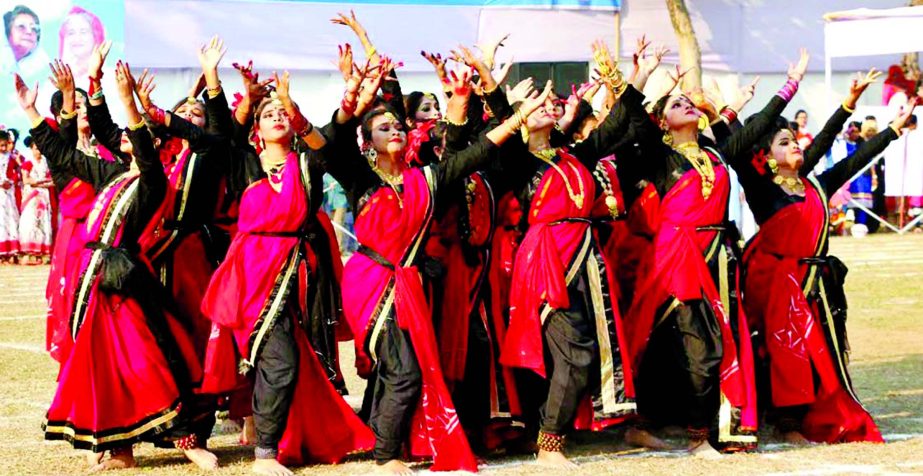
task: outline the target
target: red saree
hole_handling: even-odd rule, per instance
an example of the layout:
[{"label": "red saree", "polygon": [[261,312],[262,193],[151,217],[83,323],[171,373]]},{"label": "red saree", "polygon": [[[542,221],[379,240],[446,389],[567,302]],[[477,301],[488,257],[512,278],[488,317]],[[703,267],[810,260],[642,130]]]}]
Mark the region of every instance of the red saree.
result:
[{"label": "red saree", "polygon": [[78,263],[85,244],[80,228],[93,205],[95,198],[95,191],[91,185],[75,178],[59,194],[57,207],[61,214],[61,224],[56,233],[46,293],[48,309],[46,336],[46,349],[55,360],[63,364],[67,357],[73,344],[68,324],[71,310],[75,276],[79,268]]},{"label": "red saree", "polygon": [[[255,366],[260,356],[264,337],[278,319],[294,319],[293,315],[285,312],[285,304],[290,296],[305,313],[307,279],[314,271],[314,251],[304,245],[299,234],[309,213],[307,165],[304,155],[300,158],[292,152],[285,163],[279,192],[274,191],[267,178],[254,183],[242,194],[238,229],[225,260],[214,273],[202,303],[202,312],[212,320],[213,326],[206,353],[203,392],[228,393],[247,383],[236,372],[240,358],[240,368],[247,370]],[[371,449],[374,441],[373,435],[336,391],[326,376],[300,324],[293,325],[299,358],[298,375],[284,433],[279,445],[278,461],[289,466],[312,462],[334,464],[350,453]]]},{"label": "red saree", "polygon": [[[852,387],[841,347],[828,306],[822,268],[803,260],[826,255],[828,220],[825,197],[817,184],[804,178],[806,185],[806,200],[785,206],[764,223],[748,247],[743,262],[746,272],[744,303],[751,326],[762,334],[769,362],[772,402],[775,407],[809,405],[808,412],[802,424],[802,433],[810,440],[827,443],[863,441],[883,442],[880,432],[868,412],[861,404]],[[820,380],[815,388],[815,374]]]},{"label": "red saree", "polygon": [[362,284],[343,287],[344,310],[356,343],[356,364],[360,375],[370,375],[380,332],[392,311],[396,316],[398,326],[407,330],[422,373],[422,390],[419,405],[411,424],[410,452],[415,457],[433,456],[432,471],[477,471],[477,465],[455,411],[442,371],[434,331],[419,272],[413,263],[422,249],[433,214],[434,179],[429,168],[406,170],[403,175],[403,192],[399,195],[388,186],[378,189],[359,212],[355,221],[356,234],[360,242],[394,265],[392,269],[362,253],[355,253],[344,268],[344,282]]},{"label": "red saree", "polygon": [[[590,395],[581,405],[575,425],[578,429],[587,428],[597,429],[619,421],[636,410],[627,366],[623,366],[622,352],[626,352],[620,327],[620,319],[606,312],[607,307],[617,313],[617,307],[605,304],[605,288],[611,289],[611,275],[604,256],[600,253],[590,224],[596,189],[592,173],[572,155],[562,149],[558,153],[557,169],[552,167],[544,172],[529,209],[529,228],[516,254],[510,297],[510,322],[501,356],[501,363],[508,366],[527,368],[546,378],[543,325],[553,309],[565,309],[570,305],[567,288],[578,273],[586,273],[593,303],[588,319],[594,320],[600,360],[600,395],[602,411],[591,417]],[[583,199],[574,200],[559,171],[563,171],[571,190],[585,194]]]},{"label": "red saree", "polygon": [[[687,171],[660,201],[659,216],[654,222],[659,224],[649,252],[641,258],[634,299],[626,321],[629,344],[635,371],[639,368],[647,343],[658,317],[658,310],[667,305],[665,316],[682,303],[704,299],[717,319],[721,337],[719,432],[719,443],[756,444],[756,436],[749,434],[756,430],[758,423],[752,349],[746,319],[738,312],[735,335],[728,310],[730,306],[730,289],[737,284],[728,282],[727,266],[728,258],[722,235],[713,227],[724,224],[730,183],[727,168],[711,153],[715,174],[715,186],[707,199],[703,197],[701,176],[694,170]],[[743,434],[735,434],[731,418],[739,412],[739,424],[735,426]],[[718,276],[714,276],[710,265],[717,258]]]},{"label": "red saree", "polygon": [[[106,262],[103,248],[83,248],[70,324],[73,347],[62,367],[57,391],[50,407],[44,427],[46,440],[65,439],[75,447],[99,452],[123,446],[160,433],[178,423],[183,382],[178,382],[151,324],[155,317],[146,313],[137,300],[129,295],[107,293],[99,289],[100,275]],[[86,242],[95,241],[107,246],[119,246],[124,228],[124,217],[138,193],[138,173],[128,172],[114,179],[98,196],[82,232]],[[167,332],[174,339],[184,373],[191,382],[201,379],[201,369],[186,330],[171,316],[163,312],[164,325],[159,332]]]}]

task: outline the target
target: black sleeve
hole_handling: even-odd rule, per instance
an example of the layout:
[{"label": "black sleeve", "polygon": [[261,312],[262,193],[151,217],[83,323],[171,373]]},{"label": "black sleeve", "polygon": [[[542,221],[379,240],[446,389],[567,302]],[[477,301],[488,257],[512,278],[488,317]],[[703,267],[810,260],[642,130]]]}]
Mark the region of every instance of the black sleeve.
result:
[{"label": "black sleeve", "polygon": [[720,147],[726,143],[732,135],[731,127],[727,123],[722,120],[720,120],[710,126],[713,134],[716,147]]},{"label": "black sleeve", "polygon": [[506,119],[513,115],[514,110],[510,104],[502,87],[498,85],[494,90],[484,95],[484,100],[489,108],[494,117],[501,121]]},{"label": "black sleeve", "polygon": [[111,162],[87,155],[64,141],[58,132],[54,131],[44,120],[36,127],[30,130],[30,134],[36,142],[39,149],[46,158],[51,169],[59,169],[70,173],[74,176],[90,184],[98,191],[110,180],[115,176],[125,171],[127,167],[119,162]]},{"label": "black sleeve", "polygon": [[447,185],[480,169],[487,165],[488,161],[494,157],[498,147],[483,134],[478,140],[462,150],[448,149],[443,153],[442,161],[433,166],[438,190],[444,189]]},{"label": "black sleeve", "polygon": [[835,192],[853,177],[857,173],[882,152],[891,142],[899,137],[890,126],[883,131],[879,133],[871,139],[862,143],[852,154],[822,174],[818,176],[818,180],[824,188],[828,197]]},{"label": "black sleeve", "polygon": [[392,69],[388,75],[394,80],[384,80],[381,87],[382,96],[385,101],[398,115],[399,117],[407,119],[409,112],[405,109],[403,96],[401,87],[394,69]]},{"label": "black sleeve", "polygon": [[619,141],[618,139],[627,133],[631,120],[631,109],[643,108],[642,104],[644,96],[630,85],[623,94],[602,123],[588,135],[585,140],[573,146],[572,152],[589,170],[594,170],[598,161],[602,158],[612,154]]},{"label": "black sleeve", "polygon": [[801,176],[805,176],[810,173],[820,160],[831,148],[837,136],[851,115],[851,113],[845,110],[841,105],[828,120],[821,131],[814,138],[814,139],[804,152],[804,162],[799,172]]},{"label": "black sleeve", "polygon": [[113,122],[105,97],[102,103],[97,106],[87,103],[87,117],[92,134],[107,150],[115,156],[125,161],[130,159],[129,155],[121,152],[120,147],[123,129]]},{"label": "black sleeve", "polygon": [[171,115],[169,123],[165,130],[171,135],[188,141],[191,150],[199,151],[206,147],[206,131],[170,111],[165,114]]},{"label": "black sleeve", "polygon": [[567,129],[563,131],[568,140],[572,141],[574,135],[580,128],[583,123],[588,117],[592,116],[594,112],[591,104],[585,100],[581,100],[578,105],[578,107],[573,120]]},{"label": "black sleeve", "polygon": [[361,153],[357,141],[356,132],[359,125],[359,120],[354,118],[344,124],[336,124],[336,111],[331,122],[322,128],[321,132],[329,143],[328,152],[319,157],[323,167],[344,189],[353,205],[371,187],[375,184],[378,178]]},{"label": "black sleeve", "polygon": [[465,125],[458,125],[450,123],[447,123],[445,134],[445,142],[446,148],[452,148],[458,150],[462,149],[467,146],[469,142],[470,132],[469,127],[470,121],[466,121]]},{"label": "black sleeve", "polygon": [[719,149],[725,160],[736,169],[742,167],[749,162],[748,154],[752,147],[769,129],[787,105],[789,103],[778,95],[774,95],[764,109],[754,115],[743,128],[735,132]]},{"label": "black sleeve", "polygon": [[69,144],[76,145],[78,138],[77,121],[76,117],[69,119],[63,119],[59,121],[59,132],[62,138]]},{"label": "black sleeve", "polygon": [[127,132],[133,147],[135,159],[140,173],[139,182],[137,215],[134,219],[136,223],[140,225],[139,229],[143,228],[160,206],[166,194],[167,180],[157,152],[154,147],[152,138],[146,127]]},{"label": "black sleeve", "polygon": [[223,89],[214,97],[208,97],[207,92],[205,106],[207,119],[206,126],[206,132],[211,134],[229,139],[234,138],[234,121],[232,117],[232,113]]}]

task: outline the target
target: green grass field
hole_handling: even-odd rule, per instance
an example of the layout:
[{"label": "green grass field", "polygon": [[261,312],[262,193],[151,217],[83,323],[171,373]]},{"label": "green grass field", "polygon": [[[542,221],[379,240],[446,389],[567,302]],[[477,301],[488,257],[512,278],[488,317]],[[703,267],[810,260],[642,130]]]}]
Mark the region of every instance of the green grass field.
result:
[{"label": "green grass field", "polygon": [[[682,451],[653,453],[630,449],[621,442],[621,430],[587,435],[575,435],[571,452],[580,466],[574,473],[591,475],[610,474],[694,474],[709,475],[731,474],[818,475],[847,474],[923,474],[923,274],[923,235],[880,235],[863,239],[835,238],[831,250],[851,268],[847,279],[852,375],[859,394],[875,418],[888,441],[887,445],[859,444],[790,448],[775,441],[770,433],[763,435],[758,453],[726,456],[717,461],[702,461],[685,457]],[[85,474],[83,454],[60,442],[43,442],[40,424],[55,389],[56,364],[44,351],[45,324],[43,299],[47,267],[1,266],[0,271],[0,385],[0,474],[21,475]],[[141,444],[135,449],[141,468],[117,473],[127,475],[205,474],[187,462],[178,450],[160,450]],[[222,468],[211,474],[224,475],[248,474],[252,450],[238,445],[235,426],[222,423],[209,445],[218,454]],[[549,472],[530,464],[530,458],[493,458],[480,471],[486,474],[509,475],[543,474]],[[337,475],[373,473],[375,464],[359,459],[338,465],[297,468],[297,474]],[[342,346],[349,388],[354,395],[360,395],[365,382],[351,374],[351,345]]]}]

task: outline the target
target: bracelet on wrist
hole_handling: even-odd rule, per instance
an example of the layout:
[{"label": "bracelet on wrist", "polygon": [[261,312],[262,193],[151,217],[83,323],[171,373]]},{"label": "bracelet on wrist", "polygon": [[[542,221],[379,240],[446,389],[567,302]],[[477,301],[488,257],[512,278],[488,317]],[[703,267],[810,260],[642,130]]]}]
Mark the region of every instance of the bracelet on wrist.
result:
[{"label": "bracelet on wrist", "polygon": [[841,105],[844,110],[851,114],[855,112],[855,107],[851,107],[847,105],[847,101],[845,99]]},{"label": "bracelet on wrist", "polygon": [[66,112],[62,109],[60,113],[60,118],[63,120],[69,120],[75,118],[78,114],[76,110],[72,112]]},{"label": "bracelet on wrist", "polygon": [[448,115],[443,119],[450,125],[458,127],[462,127],[466,125],[468,123],[468,119],[467,114],[465,117],[463,121],[459,122],[453,121]]},{"label": "bracelet on wrist", "polygon": [[128,127],[129,131],[135,131],[139,130],[144,127],[146,126],[145,122],[142,117],[142,120],[136,124],[130,125]]}]

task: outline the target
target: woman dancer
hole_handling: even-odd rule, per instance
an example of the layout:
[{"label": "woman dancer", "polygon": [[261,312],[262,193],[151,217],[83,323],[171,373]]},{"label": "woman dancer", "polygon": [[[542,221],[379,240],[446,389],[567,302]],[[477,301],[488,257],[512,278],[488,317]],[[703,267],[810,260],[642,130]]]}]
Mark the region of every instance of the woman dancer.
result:
[{"label": "woman dancer", "polygon": [[846,304],[843,287],[846,269],[842,262],[828,254],[829,217],[826,210],[827,197],[837,190],[899,136],[917,102],[914,96],[889,126],[859,147],[854,153],[817,177],[807,175],[829,149],[838,133],[853,111],[859,96],[876,79],[873,71],[854,82],[849,95],[808,148],[802,152],[794,132],[781,120],[762,135],[753,148],[752,164],[738,172],[760,230],[747,247],[742,264],[744,269],[744,305],[752,327],[759,335],[757,341],[768,364],[768,382],[777,429],[786,441],[801,444],[811,441],[830,443],[861,441],[883,442],[881,435],[871,417],[858,400],[847,369]]},{"label": "woman dancer", "polygon": [[215,456],[199,446],[183,427],[186,422],[197,416],[185,410],[183,403],[188,399],[193,383],[201,379],[201,369],[186,330],[163,308],[163,291],[157,282],[138,242],[157,220],[166,187],[166,180],[151,138],[135,105],[131,74],[126,65],[120,64],[116,71],[118,89],[130,123],[128,135],[133,147],[133,161],[128,170],[120,164],[103,161],[71,149],[72,153],[61,153],[68,147],[35,110],[36,89],[30,91],[17,76],[17,90],[20,104],[33,124],[32,135],[38,143],[47,145],[48,154],[66,158],[60,166],[72,170],[75,175],[101,189],[83,231],[88,242],[81,256],[80,272],[70,324],[74,345],[60,373],[58,388],[44,423],[46,440],[65,439],[78,449],[88,449],[98,454],[110,449],[111,459],[98,464],[95,469],[134,467],[132,443],[144,440],[162,442],[169,439],[200,467],[210,469],[218,466]]},{"label": "woman dancer", "polygon": [[500,363],[531,370],[548,379],[549,389],[541,410],[538,450],[538,463],[558,467],[573,467],[563,453],[566,434],[575,426],[599,428],[621,421],[636,413],[629,368],[625,364],[627,351],[613,301],[606,261],[593,234],[590,217],[598,192],[592,173],[599,160],[612,153],[611,149],[628,130],[630,106],[640,108],[642,95],[628,86],[614,64],[603,72],[607,87],[615,88],[621,96],[620,103],[585,140],[568,148],[552,147],[552,135],[556,122],[551,102],[529,115],[522,113],[525,144],[519,143],[518,161],[509,168],[515,176],[511,181],[529,226],[515,257],[510,304],[510,322]]},{"label": "woman dancer", "polygon": [[[333,463],[354,452],[370,449],[374,436],[339,395],[314,351],[307,332],[313,321],[333,317],[315,315],[316,309],[308,305],[308,294],[319,294],[321,283],[332,279],[319,263],[330,260],[336,246],[317,246],[313,235],[323,234],[332,238],[333,232],[320,225],[323,165],[332,147],[320,132],[300,112],[289,95],[289,75],[276,77],[276,96],[260,102],[255,111],[254,140],[261,168],[241,198],[237,231],[224,262],[216,270],[203,300],[202,311],[215,323],[206,359],[206,386],[214,392],[227,393],[240,387],[235,362],[240,361],[240,368],[253,374],[253,412],[256,434],[254,473],[274,476],[293,475],[285,466],[310,462]],[[303,141],[311,150],[299,154],[295,149]],[[221,342],[233,338],[233,343]]]},{"label": "woman dancer", "polygon": [[19,175],[18,166],[10,150],[12,146],[12,140],[8,132],[0,129],[0,263],[15,263],[19,252],[19,205],[17,201],[17,194]]},{"label": "woman dancer", "polygon": [[[719,456],[709,441],[714,420],[718,422],[717,442],[731,450],[756,445],[756,399],[749,331],[737,304],[736,263],[726,224],[729,182],[726,162],[737,169],[746,165],[746,151],[771,126],[795,92],[807,66],[808,55],[803,49],[798,65],[789,67],[789,80],[752,122],[717,148],[699,146],[699,124],[701,113],[684,94],[663,96],[655,103],[652,119],[645,122],[640,136],[646,162],[645,177],[653,184],[660,198],[658,225],[649,254],[643,258],[633,304],[626,319],[637,377],[640,415],[659,423],[685,424],[688,429],[690,453],[704,457]],[[737,113],[725,107],[722,113],[729,122]]]}]

